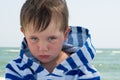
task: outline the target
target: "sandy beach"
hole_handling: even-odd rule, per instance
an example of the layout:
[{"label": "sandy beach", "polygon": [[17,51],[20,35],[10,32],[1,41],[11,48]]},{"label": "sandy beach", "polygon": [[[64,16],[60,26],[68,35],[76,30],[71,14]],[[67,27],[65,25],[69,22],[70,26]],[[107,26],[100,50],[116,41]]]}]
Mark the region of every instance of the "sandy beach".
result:
[{"label": "sandy beach", "polygon": [[6,80],[4,78],[0,77],[0,80]]}]

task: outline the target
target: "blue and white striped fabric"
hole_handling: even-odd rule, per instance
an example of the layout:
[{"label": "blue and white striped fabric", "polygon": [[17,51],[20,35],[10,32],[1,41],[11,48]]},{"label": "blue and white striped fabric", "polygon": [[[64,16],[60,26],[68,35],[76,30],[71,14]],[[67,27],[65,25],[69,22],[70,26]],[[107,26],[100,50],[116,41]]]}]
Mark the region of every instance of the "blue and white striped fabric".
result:
[{"label": "blue and white striped fabric", "polygon": [[70,54],[71,54],[71,56],[65,60],[60,64],[56,67],[52,73],[49,73],[31,54],[28,47],[25,38],[22,43],[22,47],[20,53],[20,57],[12,61],[8,64],[7,63],[6,70],[6,80],[100,80],[100,76],[98,71],[91,65],[91,63],[93,59],[95,54],[95,50],[92,44],[91,45],[90,35],[88,29],[83,28],[79,26],[75,27],[71,27],[71,30],[68,37],[68,40],[64,43],[63,48],[62,50]]}]

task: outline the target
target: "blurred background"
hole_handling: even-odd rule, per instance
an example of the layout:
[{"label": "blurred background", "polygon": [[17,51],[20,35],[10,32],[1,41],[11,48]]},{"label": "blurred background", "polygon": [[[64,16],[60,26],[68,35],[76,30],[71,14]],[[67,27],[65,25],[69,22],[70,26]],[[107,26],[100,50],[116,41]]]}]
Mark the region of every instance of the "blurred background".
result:
[{"label": "blurred background", "polygon": [[[120,36],[119,38],[120,32],[120,0],[67,0],[68,7],[70,16],[69,19],[69,25],[72,26],[81,26],[89,29],[90,30],[92,42],[94,46],[96,49],[96,55],[94,60],[92,64],[97,68],[101,75],[101,80],[120,80],[120,75],[119,77],[120,71]],[[19,56],[19,49],[21,45],[21,42],[23,38],[23,35],[20,31],[20,17],[19,19],[20,14],[20,10],[25,0],[1,0],[0,5],[0,77],[5,77],[5,67],[8,62],[14,59]]]},{"label": "blurred background", "polygon": [[[70,16],[69,21],[69,25],[73,26],[77,25],[88,28],[90,31],[92,37],[92,41],[95,47],[98,48],[120,48],[120,44],[119,43],[120,39],[119,35],[120,35],[120,14],[120,0],[67,0],[67,2],[69,10]],[[22,4],[26,1],[24,0],[1,0],[0,5],[0,39],[0,46],[3,47],[19,47],[22,39],[23,37],[22,33],[20,31],[20,21],[19,17],[20,15],[20,11]]]}]

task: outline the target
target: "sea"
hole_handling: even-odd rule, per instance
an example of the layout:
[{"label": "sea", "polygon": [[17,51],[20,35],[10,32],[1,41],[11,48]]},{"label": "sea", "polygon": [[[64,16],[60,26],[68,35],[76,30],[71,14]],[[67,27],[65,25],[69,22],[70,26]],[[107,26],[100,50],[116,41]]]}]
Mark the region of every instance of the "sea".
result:
[{"label": "sea", "polygon": [[[115,48],[98,48],[97,50],[96,48],[96,53],[95,58],[94,58],[92,63],[95,67],[100,73],[101,77],[101,80],[120,80],[120,50],[119,48],[115,49],[117,48],[113,49]],[[6,64],[7,64],[12,60],[18,57],[19,56],[20,48],[18,47],[0,47],[0,77],[5,77],[5,68]]]},{"label": "sea", "polygon": [[0,77],[4,77],[5,75],[5,67],[7,63],[16,58],[19,56],[19,48],[17,47],[0,47]]}]

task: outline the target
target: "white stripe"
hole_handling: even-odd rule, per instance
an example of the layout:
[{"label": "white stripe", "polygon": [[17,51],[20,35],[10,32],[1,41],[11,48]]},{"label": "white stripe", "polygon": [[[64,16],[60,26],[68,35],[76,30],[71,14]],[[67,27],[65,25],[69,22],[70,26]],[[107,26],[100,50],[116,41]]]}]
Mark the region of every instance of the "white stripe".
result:
[{"label": "white stripe", "polygon": [[83,45],[86,41],[87,37],[88,37],[86,33],[86,29],[84,28],[82,28],[82,37]]},{"label": "white stripe", "polygon": [[44,70],[37,74],[37,80],[42,80],[42,78],[46,77],[47,80],[47,76],[45,76],[49,74],[49,73],[45,68]]},{"label": "white stripe", "polygon": [[[72,28],[72,34],[71,35],[73,39],[73,45],[76,46],[78,46],[78,39],[76,32],[77,34],[77,28]],[[76,45],[76,44],[77,44],[77,45]]]},{"label": "white stripe", "polygon": [[20,77],[19,75],[12,71],[8,68],[6,68],[6,74],[11,74],[15,76]]},{"label": "white stripe", "polygon": [[28,62],[28,58],[25,54],[24,52],[23,57],[23,59],[22,59],[24,63],[24,64]]},{"label": "white stripe", "polygon": [[92,51],[95,56],[96,52],[92,45],[91,40],[89,37],[87,41],[88,43],[88,44]]},{"label": "white stripe", "polygon": [[28,69],[30,68],[28,68],[24,70],[20,70],[17,66],[15,62],[13,62],[12,61],[11,66],[15,68],[14,69],[18,72],[19,72],[20,75],[25,76],[29,74],[32,74],[30,70]]},{"label": "white stripe", "polygon": [[[23,59],[20,60],[23,60],[19,63],[16,63],[16,65],[20,66],[18,67],[23,67],[23,65],[25,65],[28,61],[28,57],[25,56],[27,55],[23,55]],[[20,59],[19,57],[18,59]]]},{"label": "white stripe", "polygon": [[72,68],[66,60],[61,63],[65,68],[67,68],[69,70],[73,69]]},{"label": "white stripe", "polygon": [[87,70],[86,66],[83,65],[82,67],[81,65],[79,69],[84,73],[87,74],[91,74],[91,72]]},{"label": "white stripe", "polygon": [[34,62],[33,63],[31,67],[35,72],[38,68],[39,66],[40,65]]},{"label": "white stripe", "polygon": [[[23,60],[19,63],[15,63],[20,67],[24,67],[22,66],[27,63],[27,60],[24,60],[24,58],[20,60]],[[20,59],[19,57],[18,59]]]},{"label": "white stripe", "polygon": [[75,53],[71,56],[72,58],[76,64],[78,66],[83,65],[83,64],[79,57],[78,57],[76,53]]},{"label": "white stripe", "polygon": [[60,76],[64,76],[64,71],[59,69],[55,68],[53,72],[55,74]]},{"label": "white stripe", "polygon": [[85,75],[84,75],[78,78],[79,79],[88,79],[98,77],[100,75],[99,72],[94,73]]},{"label": "white stripe", "polygon": [[92,60],[91,56],[86,47],[84,45],[81,49],[81,50],[83,54],[86,58],[88,61],[89,62],[93,61]]}]

